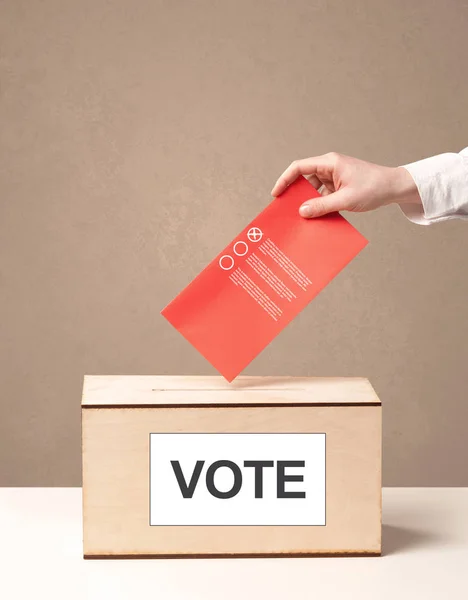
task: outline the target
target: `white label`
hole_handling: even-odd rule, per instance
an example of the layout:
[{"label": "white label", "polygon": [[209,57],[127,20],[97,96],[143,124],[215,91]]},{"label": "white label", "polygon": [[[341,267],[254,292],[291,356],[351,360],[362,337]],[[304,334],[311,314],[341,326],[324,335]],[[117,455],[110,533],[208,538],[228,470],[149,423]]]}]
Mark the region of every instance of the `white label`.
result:
[{"label": "white label", "polygon": [[326,525],[325,482],[326,464],[326,437],[324,433],[222,433],[152,433],[150,437],[150,525]]}]

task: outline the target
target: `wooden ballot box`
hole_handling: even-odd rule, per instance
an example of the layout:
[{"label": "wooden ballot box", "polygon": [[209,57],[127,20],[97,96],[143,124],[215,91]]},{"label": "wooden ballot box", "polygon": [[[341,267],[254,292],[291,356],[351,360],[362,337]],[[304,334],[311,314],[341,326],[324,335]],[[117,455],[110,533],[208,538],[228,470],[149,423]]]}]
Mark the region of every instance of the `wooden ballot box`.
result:
[{"label": "wooden ballot box", "polygon": [[232,385],[218,377],[122,376],[86,376],[84,384],[82,411],[84,558],[152,557],[289,556],[335,555],[372,556],[381,554],[381,403],[367,378],[238,377]]}]

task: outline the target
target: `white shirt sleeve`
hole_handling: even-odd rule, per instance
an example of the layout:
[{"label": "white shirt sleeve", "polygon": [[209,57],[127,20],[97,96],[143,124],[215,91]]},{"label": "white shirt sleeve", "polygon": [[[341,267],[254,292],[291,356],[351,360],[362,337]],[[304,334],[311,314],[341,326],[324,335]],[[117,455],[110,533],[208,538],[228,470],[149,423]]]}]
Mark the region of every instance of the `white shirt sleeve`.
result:
[{"label": "white shirt sleeve", "polygon": [[412,176],[416,184],[422,201],[422,205],[414,204],[401,204],[400,207],[409,220],[417,224],[426,225],[455,218],[468,219],[468,147],[458,153],[446,153],[408,164],[403,166]]}]

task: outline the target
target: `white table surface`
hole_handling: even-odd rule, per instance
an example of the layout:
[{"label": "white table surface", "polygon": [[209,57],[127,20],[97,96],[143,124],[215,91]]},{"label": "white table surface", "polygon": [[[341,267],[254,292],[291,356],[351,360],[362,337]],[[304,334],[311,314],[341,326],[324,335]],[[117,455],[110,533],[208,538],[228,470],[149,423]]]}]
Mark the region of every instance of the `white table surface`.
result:
[{"label": "white table surface", "polygon": [[235,600],[258,599],[346,599],[451,600],[468,598],[468,488],[388,488],[384,490],[383,521],[383,556],[378,558],[222,559],[82,560],[81,488],[0,488],[0,599],[70,599],[79,598],[104,600],[133,599]]}]

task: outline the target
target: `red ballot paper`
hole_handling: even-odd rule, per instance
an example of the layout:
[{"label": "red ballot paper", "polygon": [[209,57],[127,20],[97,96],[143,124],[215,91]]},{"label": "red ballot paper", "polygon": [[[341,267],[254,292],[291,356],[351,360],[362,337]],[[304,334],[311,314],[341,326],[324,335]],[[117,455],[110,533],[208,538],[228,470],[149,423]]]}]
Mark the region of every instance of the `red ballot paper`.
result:
[{"label": "red ballot paper", "polygon": [[273,200],[161,313],[229,382],[233,380],[322,289],[366,246],[367,240],[345,219],[338,212],[316,219],[304,219],[298,213],[299,206],[306,200],[320,195],[305,178],[300,177],[280,196]]}]

